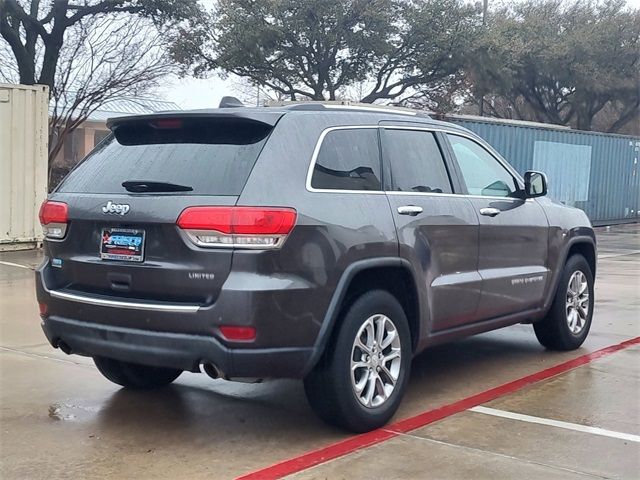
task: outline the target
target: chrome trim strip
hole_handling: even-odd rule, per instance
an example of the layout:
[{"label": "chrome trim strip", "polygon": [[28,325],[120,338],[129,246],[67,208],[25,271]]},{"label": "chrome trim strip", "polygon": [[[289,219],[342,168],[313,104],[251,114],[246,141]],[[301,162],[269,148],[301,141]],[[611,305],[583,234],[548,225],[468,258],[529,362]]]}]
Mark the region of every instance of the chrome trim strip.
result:
[{"label": "chrome trim strip", "polygon": [[326,189],[316,189],[311,186],[311,181],[320,148],[325,138],[328,133],[335,130],[356,129],[389,129],[412,130],[435,132],[441,132],[463,137],[475,142],[483,148],[503,166],[519,183],[522,188],[524,184],[524,181],[518,172],[489,144],[479,137],[471,135],[467,133],[448,128],[426,126],[424,127],[401,125],[386,125],[356,125],[329,127],[322,131],[314,149],[308,170],[305,184],[307,191],[316,193],[379,194],[397,194],[445,196],[443,195],[471,198],[496,199],[507,200],[522,200],[511,197],[495,197],[465,194],[454,194],[422,192],[409,192],[354,190]]},{"label": "chrome trim strip", "polygon": [[[449,193],[427,192],[419,192],[397,191],[386,191],[382,193],[389,195],[423,196],[445,197],[470,198],[485,199],[490,200],[513,201],[522,202],[526,200],[520,198],[499,196],[486,196]],[[527,198],[526,201],[531,202],[535,200],[532,198]],[[362,191],[358,191],[360,194]]]},{"label": "chrome trim strip", "polygon": [[548,268],[538,265],[531,265],[527,266],[481,269],[478,271],[483,280],[493,280],[518,276],[543,275],[547,275],[551,272]]},{"label": "chrome trim strip", "polygon": [[139,310],[187,313],[195,313],[200,309],[200,305],[186,305],[164,304],[159,304],[135,302],[121,301],[103,299],[68,293],[54,290],[50,290],[49,293],[52,297],[64,300],[99,306],[113,307],[120,308]]},{"label": "chrome trim strip", "polygon": [[227,235],[216,231],[198,230],[180,229],[180,233],[185,235],[188,239],[196,245],[203,248],[227,248],[236,249],[259,250],[271,250],[281,248],[288,235],[278,234],[268,235],[264,235],[275,239],[277,241],[273,244],[254,244],[232,243],[218,243],[220,244],[201,242],[197,236],[214,235],[237,238],[248,237],[253,237],[252,235],[236,234]]},{"label": "chrome trim strip", "polygon": [[468,283],[478,283],[482,281],[482,277],[480,275],[478,271],[470,271],[466,272],[461,272],[449,274],[441,275],[433,280],[431,284],[432,287],[444,287],[454,285],[458,285]]}]

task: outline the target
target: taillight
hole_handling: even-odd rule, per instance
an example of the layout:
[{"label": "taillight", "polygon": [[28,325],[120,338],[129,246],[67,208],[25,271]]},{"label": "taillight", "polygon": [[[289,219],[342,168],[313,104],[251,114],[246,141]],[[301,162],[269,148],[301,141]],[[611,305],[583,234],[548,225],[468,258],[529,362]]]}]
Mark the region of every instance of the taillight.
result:
[{"label": "taillight", "polygon": [[177,221],[178,227],[182,229],[195,244],[205,247],[228,247],[262,249],[279,248],[295,225],[297,214],[295,210],[290,208],[232,207],[199,206],[186,208],[180,215]]},{"label": "taillight", "polygon": [[66,232],[68,220],[68,207],[66,203],[46,200],[42,203],[39,214],[40,222],[42,226],[45,237],[50,238],[59,239],[64,237]]}]

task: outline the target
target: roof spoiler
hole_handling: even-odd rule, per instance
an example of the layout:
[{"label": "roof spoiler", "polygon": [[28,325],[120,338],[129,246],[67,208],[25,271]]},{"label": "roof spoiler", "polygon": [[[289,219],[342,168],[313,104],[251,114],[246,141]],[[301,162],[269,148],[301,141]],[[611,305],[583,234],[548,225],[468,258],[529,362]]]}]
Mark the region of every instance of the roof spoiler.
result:
[{"label": "roof spoiler", "polygon": [[150,114],[136,115],[117,117],[108,119],[106,124],[108,128],[112,130],[122,125],[143,122],[150,122],[165,119],[182,119],[186,120],[199,119],[228,119],[231,121],[237,121],[244,120],[250,123],[261,123],[273,127],[284,114],[284,112],[271,111],[267,109],[243,108],[226,108],[222,109],[197,110],[187,111],[168,111]]}]

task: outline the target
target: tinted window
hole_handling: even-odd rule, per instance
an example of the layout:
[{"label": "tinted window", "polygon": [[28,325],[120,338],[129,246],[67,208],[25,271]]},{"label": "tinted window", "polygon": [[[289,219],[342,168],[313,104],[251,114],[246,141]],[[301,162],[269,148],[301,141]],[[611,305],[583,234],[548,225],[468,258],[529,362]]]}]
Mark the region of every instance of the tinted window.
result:
[{"label": "tinted window", "polygon": [[318,154],[312,177],[311,186],[318,189],[365,190],[381,190],[380,160],[377,129],[342,129],[328,132],[324,138]]},{"label": "tinted window", "polygon": [[124,124],[116,128],[115,134],[99,145],[63,182],[58,189],[62,192],[111,193],[128,193],[121,183],[129,181],[167,182],[192,187],[190,191],[180,192],[179,195],[239,195],[271,129],[262,124],[235,122],[217,119],[195,119],[188,121],[161,124],[157,127],[151,122]]},{"label": "tinted window", "polygon": [[414,130],[401,130],[387,129],[384,133],[384,152],[391,165],[394,190],[412,192],[452,193],[451,185],[442,154],[433,133]]},{"label": "tinted window", "polygon": [[474,141],[460,136],[448,134],[448,136],[466,184],[469,194],[485,196],[509,196],[517,190],[517,185],[513,176],[486,150]]}]

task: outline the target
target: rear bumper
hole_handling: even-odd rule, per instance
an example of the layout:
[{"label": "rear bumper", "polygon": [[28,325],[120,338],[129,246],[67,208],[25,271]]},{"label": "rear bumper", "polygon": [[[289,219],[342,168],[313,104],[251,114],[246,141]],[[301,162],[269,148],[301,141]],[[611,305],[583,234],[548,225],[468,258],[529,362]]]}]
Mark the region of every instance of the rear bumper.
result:
[{"label": "rear bumper", "polygon": [[43,320],[42,327],[47,338],[53,347],[58,347],[63,343],[72,353],[87,356],[102,356],[128,362],[197,372],[201,363],[212,363],[228,377],[245,378],[302,378],[313,348],[303,348],[232,349],[223,345],[213,337],[186,334],[152,331],[98,324],[52,316]]},{"label": "rear bumper", "polygon": [[[204,305],[129,298],[113,295],[87,293],[56,286],[53,269],[46,260],[36,271],[36,290],[38,302],[47,306],[48,316],[41,322],[44,332],[52,346],[66,345],[65,351],[86,356],[101,356],[141,364],[174,368],[190,371],[199,371],[199,364],[212,363],[229,378],[303,378],[309,370],[320,323],[320,309],[312,309],[315,290],[313,285],[301,280],[232,271],[214,303]],[[223,325],[240,326],[253,326],[258,333],[254,342],[227,341],[218,328]]]}]

